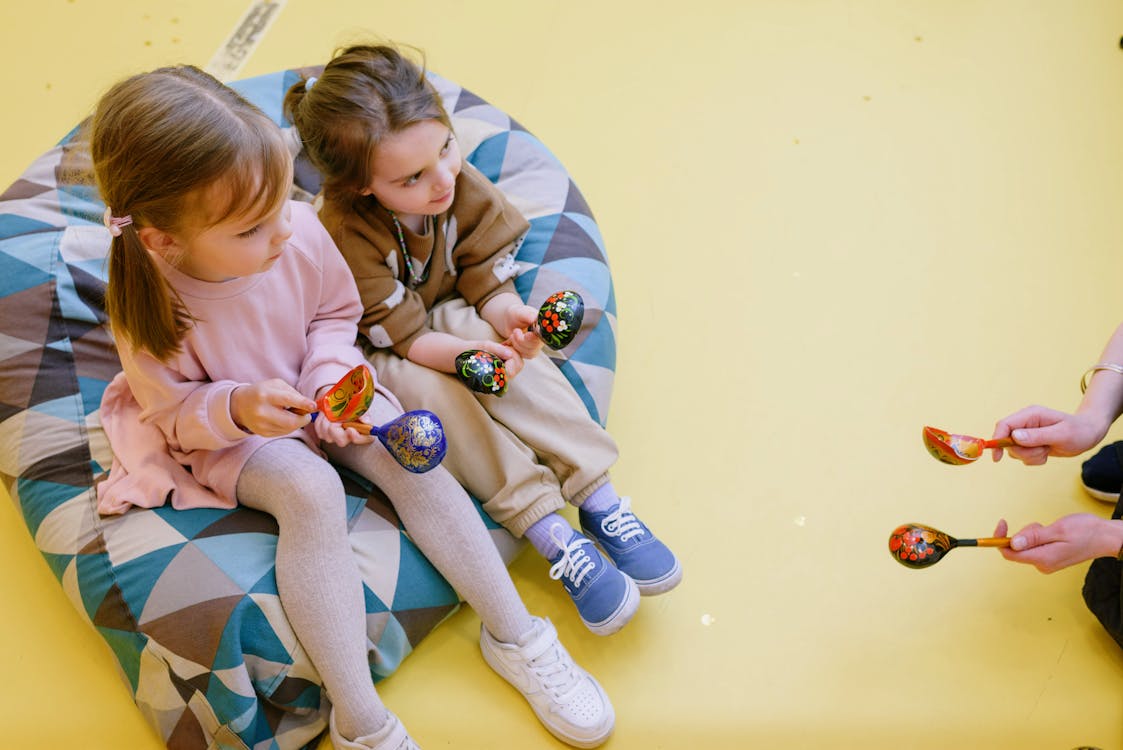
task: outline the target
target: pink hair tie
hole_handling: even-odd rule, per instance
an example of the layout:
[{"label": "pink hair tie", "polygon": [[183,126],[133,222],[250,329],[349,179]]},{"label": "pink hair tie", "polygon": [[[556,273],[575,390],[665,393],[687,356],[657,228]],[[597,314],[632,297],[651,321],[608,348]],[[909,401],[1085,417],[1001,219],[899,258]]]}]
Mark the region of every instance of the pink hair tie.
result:
[{"label": "pink hair tie", "polygon": [[131,215],[116,217],[112,215],[112,210],[108,205],[103,215],[103,222],[113,237],[117,237],[121,236],[123,227],[130,225],[134,222]]}]

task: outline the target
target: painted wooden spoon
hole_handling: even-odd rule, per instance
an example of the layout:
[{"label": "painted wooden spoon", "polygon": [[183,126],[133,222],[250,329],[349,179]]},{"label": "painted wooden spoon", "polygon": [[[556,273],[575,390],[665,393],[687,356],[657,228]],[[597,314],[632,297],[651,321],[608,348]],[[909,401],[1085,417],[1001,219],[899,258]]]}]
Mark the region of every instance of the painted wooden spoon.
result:
[{"label": "painted wooden spoon", "polygon": [[890,534],[888,545],[890,553],[897,562],[907,567],[917,569],[929,567],[937,563],[952,549],[959,547],[1007,547],[1010,543],[1010,537],[996,537],[965,539],[958,539],[930,526],[914,523],[900,525]]},{"label": "painted wooden spoon", "polygon": [[985,450],[996,448],[1005,448],[1016,444],[1012,438],[1004,438],[996,440],[991,440],[965,435],[953,434],[926,425],[923,429],[923,441],[929,453],[939,461],[952,465],[962,465],[971,463],[980,458]]}]

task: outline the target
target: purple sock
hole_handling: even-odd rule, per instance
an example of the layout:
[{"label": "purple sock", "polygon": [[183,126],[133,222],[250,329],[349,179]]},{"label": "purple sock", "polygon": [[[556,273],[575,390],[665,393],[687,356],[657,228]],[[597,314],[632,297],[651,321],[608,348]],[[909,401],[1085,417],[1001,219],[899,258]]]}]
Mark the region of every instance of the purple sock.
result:
[{"label": "purple sock", "polygon": [[580,507],[587,513],[600,513],[611,509],[619,503],[619,498],[611,482],[606,482],[587,497]]},{"label": "purple sock", "polygon": [[561,525],[562,529],[558,535],[567,541],[572,537],[574,530],[568,521],[558,513],[552,513],[539,520],[527,529],[524,536],[531,544],[545,559],[549,560],[557,555],[561,550],[555,541],[551,538],[550,531],[555,524]]}]

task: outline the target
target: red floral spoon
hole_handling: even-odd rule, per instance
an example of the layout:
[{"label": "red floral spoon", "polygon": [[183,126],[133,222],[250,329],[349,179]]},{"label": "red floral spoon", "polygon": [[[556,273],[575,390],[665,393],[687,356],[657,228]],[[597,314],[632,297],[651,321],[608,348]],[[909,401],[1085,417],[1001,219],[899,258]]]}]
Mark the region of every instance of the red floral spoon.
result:
[{"label": "red floral spoon", "polygon": [[928,567],[935,564],[951,550],[957,547],[1007,547],[1010,543],[1010,537],[998,537],[967,539],[957,539],[937,529],[921,524],[912,523],[899,526],[891,533],[888,544],[890,553],[896,561],[905,566],[916,569]]},{"label": "red floral spoon", "polygon": [[991,440],[965,435],[953,434],[926,425],[923,429],[923,441],[929,453],[939,461],[952,465],[962,465],[971,463],[980,458],[985,450],[996,448],[1004,448],[1017,444],[1010,438]]}]

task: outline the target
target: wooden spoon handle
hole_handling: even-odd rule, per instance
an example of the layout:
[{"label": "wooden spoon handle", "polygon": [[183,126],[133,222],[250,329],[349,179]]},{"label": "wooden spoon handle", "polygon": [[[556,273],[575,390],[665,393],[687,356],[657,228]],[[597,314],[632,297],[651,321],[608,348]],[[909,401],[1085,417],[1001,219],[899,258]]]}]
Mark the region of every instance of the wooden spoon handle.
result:
[{"label": "wooden spoon handle", "polygon": [[1004,448],[1017,445],[1017,443],[1010,437],[994,440],[984,440],[984,449]]},{"label": "wooden spoon handle", "polygon": [[[339,424],[345,428],[353,428],[361,434],[367,435],[371,434],[374,429],[372,425],[357,421],[348,421]],[[294,408],[288,409],[298,415],[312,414],[315,415],[321,413],[317,410],[311,412]]]},{"label": "wooden spoon handle", "polygon": [[374,429],[372,425],[357,421],[349,421],[340,424],[345,428],[352,428],[361,434],[370,435]]},{"label": "wooden spoon handle", "polygon": [[957,540],[957,546],[999,547],[1007,547],[1010,545],[1011,537],[990,537],[988,538],[964,539]]}]

